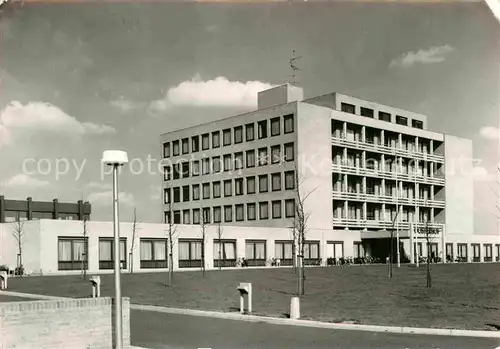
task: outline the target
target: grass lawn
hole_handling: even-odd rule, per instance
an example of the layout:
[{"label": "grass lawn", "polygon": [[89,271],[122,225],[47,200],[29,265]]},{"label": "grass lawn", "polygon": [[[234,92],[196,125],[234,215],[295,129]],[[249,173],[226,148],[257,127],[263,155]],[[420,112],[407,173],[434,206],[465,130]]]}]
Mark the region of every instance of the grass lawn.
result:
[{"label": "grass lawn", "polygon": [[37,299],[25,298],[13,296],[8,296],[0,294],[0,303],[3,302],[11,302],[30,301],[34,301]]},{"label": "grass lawn", "polygon": [[[407,266],[395,267],[393,279],[389,279],[387,266],[366,266],[306,268],[306,295],[301,296],[301,314],[303,318],[334,322],[349,321],[365,324],[492,330],[496,329],[493,325],[500,325],[500,264],[440,264],[432,266],[433,286],[430,290],[425,287],[425,265],[418,268]],[[223,271],[207,271],[204,279],[200,271],[174,273],[174,287],[164,287],[168,277],[167,273],[139,274],[122,274],[122,294],[130,298],[132,303],[222,311],[236,311],[239,304],[237,285],[241,282],[251,282],[253,289],[253,309],[255,314],[283,317],[289,312],[290,300],[297,288],[296,275],[288,268],[271,268],[267,269],[243,269]],[[87,297],[91,295],[91,284],[78,276],[47,276],[9,279],[9,289],[13,291],[68,297]],[[101,296],[113,296],[113,274],[101,276]]]}]

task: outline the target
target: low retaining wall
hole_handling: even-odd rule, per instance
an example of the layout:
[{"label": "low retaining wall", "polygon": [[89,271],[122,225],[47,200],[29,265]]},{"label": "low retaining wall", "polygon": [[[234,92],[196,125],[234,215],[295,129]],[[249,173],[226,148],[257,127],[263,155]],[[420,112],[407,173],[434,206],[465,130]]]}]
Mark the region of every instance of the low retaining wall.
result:
[{"label": "low retaining wall", "polygon": [[[10,348],[37,349],[41,348],[104,349],[112,349],[114,344],[113,299],[108,297],[99,298],[72,299],[14,302],[0,303],[0,348]],[[124,346],[130,345],[130,298],[122,298],[123,329],[123,342]]]}]

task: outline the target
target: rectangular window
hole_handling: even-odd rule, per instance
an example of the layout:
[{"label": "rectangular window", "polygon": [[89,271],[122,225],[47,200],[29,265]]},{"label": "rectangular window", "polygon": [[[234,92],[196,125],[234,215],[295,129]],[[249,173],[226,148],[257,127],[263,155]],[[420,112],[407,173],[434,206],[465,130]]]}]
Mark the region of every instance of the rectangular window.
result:
[{"label": "rectangular window", "polygon": [[258,166],[263,166],[268,164],[268,149],[267,147],[265,148],[259,148],[258,151],[258,157],[257,162]]},{"label": "rectangular window", "polygon": [[423,123],[422,121],[413,119],[412,122],[412,127],[415,128],[419,129],[423,129]]},{"label": "rectangular window", "polygon": [[293,170],[291,171],[286,171],[285,174],[285,190],[291,190],[295,189],[295,175]]},{"label": "rectangular window", "polygon": [[390,122],[391,122],[391,114],[390,114],[386,112],[379,111],[379,117],[378,119],[383,121]]},{"label": "rectangular window", "polygon": [[275,241],[275,258],[280,260],[282,266],[291,266],[293,263],[293,242],[291,241]]},{"label": "rectangular window", "polygon": [[227,205],[225,206],[224,207],[224,221],[227,222],[232,222],[232,207],[231,205]]},{"label": "rectangular window", "polygon": [[217,207],[213,207],[213,211],[214,223],[220,223],[222,219],[221,218],[221,207],[219,206],[215,206]]},{"label": "rectangular window", "polygon": [[276,164],[281,162],[281,145],[276,145],[271,147],[271,164]]},{"label": "rectangular window", "polygon": [[194,136],[191,138],[192,142],[192,152],[198,152],[200,149],[200,137],[197,135],[198,136]]},{"label": "rectangular window", "polygon": [[244,219],[244,205],[242,204],[237,204],[239,205],[235,205],[235,220],[238,221],[243,221]]},{"label": "rectangular window", "polygon": [[192,176],[199,176],[200,174],[200,161],[198,160],[193,160],[192,165]]},{"label": "rectangular window", "polygon": [[202,159],[202,174],[205,175],[210,174],[210,158],[206,158]]},{"label": "rectangular window", "polygon": [[182,144],[182,154],[188,154],[189,152],[189,138],[185,138],[181,140]]},{"label": "rectangular window", "polygon": [[184,162],[181,164],[182,178],[188,178],[190,175],[190,166],[189,162]]},{"label": "rectangular window", "polygon": [[480,252],[480,244],[471,244],[473,253],[473,262],[480,262],[481,255]]},{"label": "rectangular window", "polygon": [[173,167],[173,179],[175,180],[180,179],[181,175],[181,171],[180,164],[174,164]]},{"label": "rectangular window", "polygon": [[214,263],[214,267],[218,268],[219,267],[233,267],[236,261],[236,240],[222,240],[214,239],[213,248],[214,246],[213,253]]},{"label": "rectangular window", "polygon": [[372,109],[361,107],[361,116],[372,118],[374,118],[374,111]]},{"label": "rectangular window", "polygon": [[260,139],[267,138],[267,120],[261,120],[263,121],[259,121],[257,125],[258,125],[258,138]]},{"label": "rectangular window", "polygon": [[484,244],[484,262],[490,262],[493,260],[492,255],[492,251],[493,249],[492,244]]},{"label": "rectangular window", "polygon": [[173,212],[174,225],[175,224],[180,224],[181,222],[181,211],[179,210],[177,210]]},{"label": "rectangular window", "polygon": [[234,128],[234,143],[237,144],[242,143],[243,141],[243,126],[239,126]]},{"label": "rectangular window", "polygon": [[234,154],[234,168],[235,170],[239,170],[243,168],[244,164],[243,157],[243,152],[239,152]]},{"label": "rectangular window", "polygon": [[165,211],[164,214],[164,222],[166,223],[170,223],[171,219],[171,212],[169,211]]},{"label": "rectangular window", "polygon": [[232,196],[232,180],[224,180],[224,196],[227,197]]},{"label": "rectangular window", "polygon": [[255,139],[255,128],[253,123],[245,125],[246,135],[246,140],[247,142],[252,141]]},{"label": "rectangular window", "polygon": [[180,141],[178,140],[172,142],[173,148],[173,156],[178,156],[180,153]]},{"label": "rectangular window", "polygon": [[88,269],[88,238],[62,238],[62,237],[58,239],[58,270],[75,270]]},{"label": "rectangular window", "polygon": [[272,173],[271,176],[272,191],[280,191],[281,189],[281,173]]},{"label": "rectangular window", "polygon": [[177,187],[173,188],[173,201],[174,203],[178,203],[181,202],[181,196],[180,187]]},{"label": "rectangular window", "polygon": [[210,199],[210,183],[203,183],[202,186],[203,195],[203,199]]},{"label": "rectangular window", "polygon": [[170,203],[171,192],[170,188],[165,188],[164,191],[164,203]]},{"label": "rectangular window", "polygon": [[396,118],[396,122],[397,124],[407,126],[408,124],[408,118],[406,117],[402,117],[404,116],[397,115]]},{"label": "rectangular window", "polygon": [[140,238],[140,269],[149,269],[166,268],[168,267],[167,256],[167,239],[144,238]]},{"label": "rectangular window", "polygon": [[224,167],[223,170],[226,171],[231,171],[232,169],[232,155],[230,154],[228,154],[223,156]]},{"label": "rectangular window", "polygon": [[247,177],[246,180],[247,186],[246,191],[247,189],[247,194],[255,194],[256,190],[255,176],[250,176],[252,177]]},{"label": "rectangular window", "polygon": [[186,185],[182,187],[182,196],[183,202],[189,202],[190,200],[190,190],[189,185]]},{"label": "rectangular window", "polygon": [[259,202],[259,219],[261,220],[268,219],[269,217],[269,206],[268,202]]},{"label": "rectangular window", "polygon": [[200,198],[200,186],[199,184],[196,184],[192,185],[192,199],[195,200],[199,200]]},{"label": "rectangular window", "polygon": [[217,157],[212,157],[212,161],[213,173],[217,173],[216,174],[221,172],[221,160],[220,156],[215,156]]},{"label": "rectangular window", "polygon": [[249,266],[264,266],[266,262],[267,255],[266,254],[266,241],[253,241],[247,240],[245,248],[245,258],[247,261]]},{"label": "rectangular window", "polygon": [[170,166],[165,166],[163,167],[164,173],[164,181],[168,181],[171,180],[172,176],[172,167]]},{"label": "rectangular window", "polygon": [[341,105],[341,111],[347,113],[355,114],[355,107],[354,105],[342,102]]},{"label": "rectangular window", "polygon": [[259,175],[259,193],[261,193],[268,192],[269,188],[268,187],[268,176],[267,174],[265,175]]},{"label": "rectangular window", "polygon": [[243,178],[238,178],[236,179],[235,180],[235,195],[243,195],[244,193],[244,183]]},{"label": "rectangular window", "polygon": [[191,224],[190,217],[190,210],[188,209],[184,210],[183,211],[183,224]]},{"label": "rectangular window", "polygon": [[227,146],[231,145],[231,129],[227,129],[223,130],[223,146]]},{"label": "rectangular window", "polygon": [[295,200],[293,199],[289,199],[285,200],[285,217],[288,218],[293,218],[295,215]]},{"label": "rectangular window", "polygon": [[306,242],[308,241],[304,242],[304,262],[307,263],[306,261],[310,261],[308,262],[314,261],[319,259],[319,242]]},{"label": "rectangular window", "polygon": [[286,134],[295,132],[294,131],[294,115],[292,114],[288,114],[290,115],[286,115],[283,117],[284,121],[284,133]]},{"label": "rectangular window", "polygon": [[192,210],[193,222],[193,224],[200,224],[200,209],[198,208]]},{"label": "rectangular window", "polygon": [[216,198],[220,198],[221,196],[221,182],[219,181],[217,181],[212,183],[213,187],[213,197]]},{"label": "rectangular window", "polygon": [[164,158],[169,158],[171,155],[171,150],[170,152],[171,147],[170,146],[170,142],[167,142],[163,144],[163,152]]},{"label": "rectangular window", "polygon": [[246,167],[249,168],[255,167],[255,150],[251,149],[253,150],[250,150],[246,151]]},{"label": "rectangular window", "polygon": [[270,123],[271,125],[271,136],[276,136],[280,135],[281,127],[280,118],[278,117],[271,119]]},{"label": "rectangular window", "polygon": [[203,245],[201,240],[182,240],[180,239],[178,243],[179,253],[179,268],[198,268],[202,266],[202,251]]},{"label": "rectangular window", "polygon": [[209,149],[210,141],[209,133],[206,133],[202,135],[202,150],[207,150]]},{"label": "rectangular window", "polygon": [[216,131],[212,132],[212,148],[219,148],[220,146],[220,131]]},{"label": "rectangular window", "polygon": [[255,220],[256,218],[256,204],[254,203],[248,203],[247,206],[247,220]]},{"label": "rectangular window", "polygon": [[293,161],[294,159],[294,143],[292,142],[290,143],[288,143],[284,144],[284,160],[288,162],[289,161]]},{"label": "rectangular window", "polygon": [[202,209],[203,215],[203,220],[205,224],[210,224],[211,222],[210,208],[204,208]]},{"label": "rectangular window", "polygon": [[272,202],[272,217],[273,219],[277,219],[281,218],[282,214],[282,207],[280,199]]}]

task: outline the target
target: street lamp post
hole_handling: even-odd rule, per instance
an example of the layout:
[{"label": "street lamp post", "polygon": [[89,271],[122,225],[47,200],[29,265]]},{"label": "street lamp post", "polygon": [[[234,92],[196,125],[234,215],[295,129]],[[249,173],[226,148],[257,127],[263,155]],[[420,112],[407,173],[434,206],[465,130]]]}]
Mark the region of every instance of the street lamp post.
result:
[{"label": "street lamp post", "polygon": [[102,163],[113,167],[113,224],[114,246],[114,264],[115,298],[115,349],[123,349],[123,333],[122,318],[121,283],[120,279],[121,273],[120,243],[119,220],[118,170],[119,168],[128,162],[128,157],[126,152],[115,150],[103,151]]}]

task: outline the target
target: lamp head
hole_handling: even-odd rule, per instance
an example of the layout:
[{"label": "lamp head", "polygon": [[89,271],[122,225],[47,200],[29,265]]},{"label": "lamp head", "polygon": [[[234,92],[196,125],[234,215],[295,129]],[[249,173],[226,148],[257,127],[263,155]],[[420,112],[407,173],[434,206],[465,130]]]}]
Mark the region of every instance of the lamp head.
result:
[{"label": "lamp head", "polygon": [[103,156],[102,157],[101,162],[107,165],[118,165],[120,166],[125,164],[128,163],[128,157],[126,152],[117,150],[108,150],[103,152]]}]

